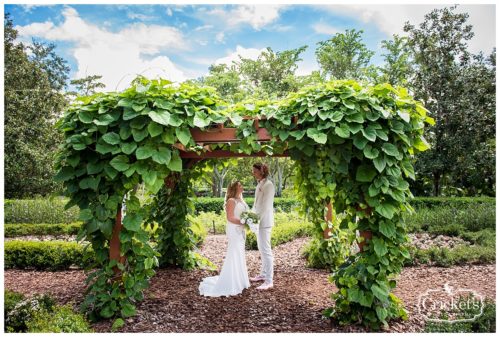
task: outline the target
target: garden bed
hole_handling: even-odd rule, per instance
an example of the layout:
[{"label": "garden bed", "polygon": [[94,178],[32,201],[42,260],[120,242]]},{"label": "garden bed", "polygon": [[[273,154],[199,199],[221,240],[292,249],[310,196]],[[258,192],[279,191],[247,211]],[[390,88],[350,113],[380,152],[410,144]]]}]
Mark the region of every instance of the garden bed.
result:
[{"label": "garden bed", "polygon": [[[309,238],[299,238],[275,248],[275,288],[268,292],[259,292],[253,286],[237,296],[220,298],[203,298],[198,293],[198,286],[203,277],[215,274],[208,271],[199,270],[190,272],[177,269],[167,269],[159,270],[152,280],[151,287],[146,290],[144,301],[138,304],[138,315],[127,320],[127,325],[120,331],[127,332],[326,332],[363,331],[360,327],[331,327],[329,321],[321,318],[321,311],[331,304],[329,293],[336,291],[335,286],[327,281],[329,273],[325,271],[306,268],[305,261],[300,255],[300,251]],[[394,293],[403,300],[410,314],[409,322],[392,322],[389,328],[390,332],[421,332],[424,327],[424,322],[417,312],[417,301],[419,294],[429,287],[436,288],[442,287],[446,282],[455,287],[471,288],[488,298],[495,299],[496,269],[493,265],[469,265],[446,268],[423,266],[404,268]],[[83,271],[43,272],[12,270],[5,270],[5,287],[25,294],[42,293],[49,293],[62,303],[83,301],[85,275]],[[224,235],[209,235],[200,251],[220,267],[222,263],[227,242]],[[258,251],[247,251],[247,262],[251,276],[257,273],[260,264]],[[103,321],[92,326],[97,332],[110,332],[112,321]]]}]

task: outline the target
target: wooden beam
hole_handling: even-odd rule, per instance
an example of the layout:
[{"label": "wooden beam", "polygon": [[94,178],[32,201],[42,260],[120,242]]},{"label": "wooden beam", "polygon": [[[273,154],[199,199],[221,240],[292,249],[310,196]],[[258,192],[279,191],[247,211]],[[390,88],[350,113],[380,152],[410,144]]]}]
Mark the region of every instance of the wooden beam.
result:
[{"label": "wooden beam", "polygon": [[[241,140],[236,137],[237,129],[235,128],[215,128],[206,130],[202,130],[198,128],[194,128],[190,130],[193,140],[197,143],[215,143],[234,142],[238,142]],[[257,141],[268,141],[272,138],[267,129],[259,128],[257,131]]]},{"label": "wooden beam", "polygon": [[215,151],[206,152],[199,154],[195,152],[180,152],[180,157],[184,159],[195,159],[218,158],[242,157],[288,157],[289,155],[287,152],[280,154],[269,155],[262,151],[254,153],[249,155],[241,153],[235,153],[228,150],[213,150]]}]

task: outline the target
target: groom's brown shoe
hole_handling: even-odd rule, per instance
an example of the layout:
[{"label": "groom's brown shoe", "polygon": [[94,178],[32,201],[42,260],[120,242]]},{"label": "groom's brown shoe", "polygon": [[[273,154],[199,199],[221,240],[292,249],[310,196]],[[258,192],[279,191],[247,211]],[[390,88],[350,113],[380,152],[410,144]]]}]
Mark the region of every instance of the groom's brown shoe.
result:
[{"label": "groom's brown shoe", "polygon": [[253,282],[264,281],[265,279],[265,277],[261,275],[258,275],[258,276],[250,278],[250,281]]},{"label": "groom's brown shoe", "polygon": [[256,288],[258,290],[267,290],[273,288],[273,283],[271,282],[264,282],[262,285]]}]

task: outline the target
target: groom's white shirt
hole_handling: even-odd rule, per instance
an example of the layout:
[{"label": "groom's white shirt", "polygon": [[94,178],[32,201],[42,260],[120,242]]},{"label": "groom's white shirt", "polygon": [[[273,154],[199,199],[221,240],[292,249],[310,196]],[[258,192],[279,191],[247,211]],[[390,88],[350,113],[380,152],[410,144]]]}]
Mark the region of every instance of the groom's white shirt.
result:
[{"label": "groom's white shirt", "polygon": [[255,195],[255,199],[253,207],[253,211],[259,215],[260,219],[260,228],[268,228],[274,226],[274,210],[273,206],[275,190],[273,183],[267,178],[260,181],[256,188]]}]

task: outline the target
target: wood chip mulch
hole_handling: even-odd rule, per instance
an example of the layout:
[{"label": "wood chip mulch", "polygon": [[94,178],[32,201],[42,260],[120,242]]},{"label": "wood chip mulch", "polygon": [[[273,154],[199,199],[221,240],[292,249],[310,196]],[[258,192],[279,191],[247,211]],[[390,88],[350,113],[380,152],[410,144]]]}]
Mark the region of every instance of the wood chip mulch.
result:
[{"label": "wood chip mulch", "polygon": [[[338,332],[365,331],[360,327],[347,327],[331,326],[329,320],[322,318],[321,311],[333,304],[330,295],[337,288],[327,280],[329,272],[307,268],[299,252],[309,239],[300,238],[274,248],[275,268],[274,289],[266,291],[258,291],[255,283],[241,294],[230,297],[213,298],[200,296],[198,290],[199,283],[204,277],[218,274],[207,270],[186,271],[175,269],[163,269],[158,271],[151,281],[151,286],[145,293],[145,300],[137,305],[137,315],[127,319],[127,324],[119,331],[126,332]],[[425,322],[417,312],[418,296],[428,289],[441,289],[446,282],[452,287],[472,289],[484,296],[494,300],[496,281],[495,265],[467,265],[448,268],[422,266],[405,268],[400,276],[395,294],[402,299],[409,313],[409,321],[391,322],[387,332],[421,332]],[[82,271],[44,272],[13,270],[6,270],[4,274],[5,288],[29,295],[37,293],[49,293],[60,303],[78,304],[83,300],[85,275]],[[212,235],[207,237],[200,252],[221,268],[227,243],[225,235]],[[259,251],[247,251],[247,263],[250,276],[256,275],[260,267]],[[92,326],[98,332],[109,332],[113,321],[102,321]]]}]

